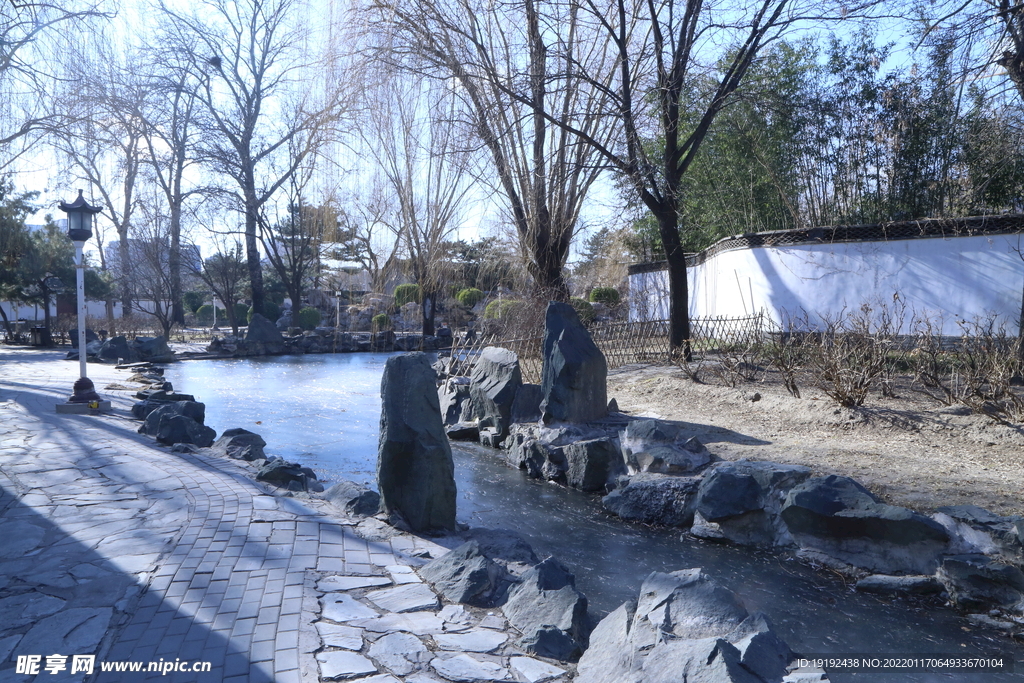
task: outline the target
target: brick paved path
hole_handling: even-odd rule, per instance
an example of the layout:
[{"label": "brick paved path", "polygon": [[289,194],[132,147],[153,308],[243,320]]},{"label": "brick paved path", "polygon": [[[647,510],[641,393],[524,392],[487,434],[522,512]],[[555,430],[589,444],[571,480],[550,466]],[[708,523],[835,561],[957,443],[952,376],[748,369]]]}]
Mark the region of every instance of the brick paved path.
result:
[{"label": "brick paved path", "polygon": [[[105,389],[112,382],[124,382],[128,373],[105,366],[89,366],[99,392],[114,403],[113,414],[98,416],[57,415],[53,405],[66,399],[79,365],[59,360],[63,353],[0,349],[0,615],[0,681],[137,680],[308,683],[320,679],[315,652],[325,650],[314,624],[319,610],[317,580],[325,575],[381,575],[377,586],[419,581],[406,567],[423,562],[412,556],[440,550],[430,542],[403,534],[371,542],[353,532],[356,521],[344,519],[323,501],[283,497],[253,481],[245,464],[221,458],[172,452],[134,431],[138,424],[127,416],[133,392]],[[531,672],[524,680],[547,680],[560,671],[506,648],[472,656],[450,651],[407,661],[389,673],[356,652],[382,648],[378,633],[359,640],[373,625],[353,618],[355,645],[343,639],[320,654],[320,665],[335,667],[324,675],[352,676],[358,671],[373,682],[438,680],[431,671],[488,667],[490,680],[506,680],[521,669]],[[91,677],[71,672],[73,654],[95,654],[97,671],[101,661],[210,661],[210,673],[97,673]],[[14,673],[17,655],[43,655],[38,676]],[[464,612],[451,623],[437,619],[434,631],[479,632]],[[387,615],[369,594],[351,593],[362,608]],[[67,655],[66,670],[45,671],[46,655]],[[346,626],[321,621],[320,632],[340,633]],[[505,621],[491,618],[482,624],[503,631]],[[211,425],[219,431],[234,425]]]}]

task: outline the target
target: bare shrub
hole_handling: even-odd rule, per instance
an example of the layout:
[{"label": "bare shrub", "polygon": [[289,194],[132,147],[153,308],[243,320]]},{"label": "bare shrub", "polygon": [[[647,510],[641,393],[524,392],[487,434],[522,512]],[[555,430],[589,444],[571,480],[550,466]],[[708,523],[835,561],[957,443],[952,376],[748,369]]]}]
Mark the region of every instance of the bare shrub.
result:
[{"label": "bare shrub", "polygon": [[1012,385],[1020,379],[1024,365],[1020,358],[1021,342],[1019,337],[1008,336],[1004,328],[996,325],[995,318],[984,320],[960,321],[961,335],[957,338],[944,337],[936,333],[936,326],[927,318],[916,321],[917,332],[915,349],[909,356],[914,372],[913,389],[945,405],[964,405],[977,414],[984,414],[999,421],[1018,422],[1024,420],[1024,401]]},{"label": "bare shrub", "polygon": [[890,352],[898,346],[898,333],[903,320],[902,308],[895,313],[885,306],[881,306],[877,317],[872,315],[873,309],[865,303],[859,310],[850,314],[823,318],[820,342],[809,355],[809,361],[821,389],[831,398],[844,407],[861,406],[876,380],[883,376],[892,378]]}]

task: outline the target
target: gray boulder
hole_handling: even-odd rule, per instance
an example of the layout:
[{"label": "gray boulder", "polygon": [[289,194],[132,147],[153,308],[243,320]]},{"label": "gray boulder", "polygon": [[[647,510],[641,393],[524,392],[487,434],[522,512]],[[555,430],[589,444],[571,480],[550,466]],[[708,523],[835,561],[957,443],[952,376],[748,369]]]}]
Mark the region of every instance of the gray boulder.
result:
[{"label": "gray boulder", "polygon": [[380,507],[380,496],[377,492],[349,481],[340,481],[326,490],[323,497],[328,501],[348,514],[362,517],[371,516],[377,513]]},{"label": "gray boulder", "polygon": [[465,421],[463,417],[464,410],[469,408],[468,401],[470,394],[470,379],[465,377],[452,377],[443,381],[438,390],[438,395],[442,420],[445,425],[454,425],[460,422]]},{"label": "gray boulder", "polygon": [[150,389],[142,390],[136,393],[136,397],[152,402],[165,403],[184,401],[195,402],[195,397],[191,395],[174,392],[171,388],[171,383],[167,382],[162,385],[165,388],[159,389]]},{"label": "gray boulder", "polygon": [[971,612],[986,611],[996,607],[1020,613],[1024,611],[1024,573],[1017,567],[980,554],[970,554],[944,557],[938,570],[936,576],[945,587],[953,603],[960,609]]},{"label": "gray boulder", "polygon": [[143,361],[156,362],[170,362],[176,359],[175,353],[168,347],[166,338],[163,335],[155,337],[136,337],[132,343],[132,355]]},{"label": "gray boulder", "polygon": [[688,434],[682,426],[661,420],[647,419],[638,419],[630,421],[620,435],[620,442],[623,456],[631,473],[652,472],[667,474],[687,474],[698,470],[711,461],[713,457],[700,441]]},{"label": "gray boulder", "polygon": [[479,418],[479,425],[481,429],[490,427],[496,429],[499,438],[504,439],[511,424],[512,406],[517,392],[522,383],[522,378],[517,355],[509,350],[496,347],[487,347],[481,353],[471,373],[470,398],[475,416]]},{"label": "gray boulder", "polygon": [[515,468],[525,470],[530,478],[537,478],[564,483],[566,479],[567,463],[563,447],[542,443],[536,430],[522,429],[517,425],[510,436],[504,443],[506,463]]},{"label": "gray boulder", "polygon": [[543,356],[541,414],[544,422],[586,422],[604,417],[607,413],[607,366],[605,358],[582,323],[573,307],[566,303],[551,301],[546,311]]},{"label": "gray boulder", "polygon": [[562,452],[567,464],[566,478],[569,486],[585,491],[602,491],[617,477],[625,472],[621,454],[616,444],[609,437],[575,442],[562,447]]},{"label": "gray boulder", "polygon": [[940,506],[933,518],[946,528],[952,539],[948,550],[949,554],[983,554],[1000,558],[1013,562],[1021,562],[1024,558],[1024,517],[1003,517],[975,505]]},{"label": "gray boulder", "polygon": [[810,478],[789,492],[780,513],[794,539],[802,547],[818,551],[854,566],[885,574],[905,573],[922,574],[933,573],[938,565],[938,555],[945,550],[949,537],[947,531],[936,521],[907,509],[882,503],[861,485],[848,477],[833,476]]},{"label": "gray boulder", "polygon": [[456,422],[456,423],[446,427],[446,434],[450,440],[473,441],[478,441],[480,437],[480,430],[478,426],[475,422]]},{"label": "gray boulder", "polygon": [[431,561],[419,569],[420,576],[431,584],[437,592],[450,602],[484,606],[489,605],[502,573],[501,569],[482,552],[478,541],[472,540]]},{"label": "gray boulder", "polygon": [[586,647],[588,631],[586,597],[576,589],[574,576],[554,558],[548,558],[532,568],[521,577],[521,581],[511,592],[502,609],[509,622],[524,635],[518,645],[531,654],[565,661],[576,659]]},{"label": "gray boulder", "polygon": [[667,526],[690,526],[694,515],[694,504],[698,487],[701,480],[695,477],[684,477],[647,473],[631,476],[626,482],[601,499],[605,508],[623,519]]},{"label": "gray boulder", "polygon": [[425,353],[413,353],[388,358],[381,382],[382,407],[377,472],[378,489],[381,496],[381,512],[401,514],[414,532],[435,529],[455,530],[456,486],[450,445],[442,423],[436,388],[436,375]]},{"label": "gray boulder", "polygon": [[162,403],[156,409],[149,411],[142,426],[138,429],[139,433],[153,436],[157,435],[162,420],[179,415],[188,417],[201,425],[205,422],[205,403],[184,400],[172,402]]},{"label": "gray boulder", "polygon": [[97,355],[102,359],[115,362],[122,361],[126,363],[135,362],[139,360],[139,356],[129,345],[125,336],[121,335],[109,339],[102,344]]},{"label": "gray boulder", "polygon": [[511,411],[511,422],[516,423],[526,423],[537,422],[541,420],[541,414],[540,405],[543,398],[541,385],[531,384],[523,384],[517,390]]},{"label": "gray boulder", "polygon": [[770,624],[762,614],[749,614],[736,597],[697,569],[688,569],[669,574],[654,572],[643,582],[638,599],[624,604],[599,623],[591,635],[589,648],[579,662],[576,683],[657,683],[682,680],[691,681],[759,683],[781,681],[793,656],[787,645],[772,632]]},{"label": "gray boulder", "polygon": [[[79,340],[78,329],[76,328],[71,328],[68,333],[72,348],[77,349]],[[99,338],[95,331],[90,328],[86,328],[86,343],[87,345],[92,342],[99,341]]]},{"label": "gray boulder", "polygon": [[167,445],[172,445],[182,443],[195,445],[204,448],[212,445],[216,436],[216,431],[187,416],[179,414],[161,417],[155,436],[157,441]]},{"label": "gray boulder", "polygon": [[233,428],[223,432],[220,438],[213,444],[212,449],[215,454],[231,458],[249,461],[267,459],[263,449],[267,444],[260,435],[241,428]]},{"label": "gray boulder", "polygon": [[303,467],[299,463],[287,462],[280,458],[272,458],[265,461],[256,474],[256,480],[266,482],[282,488],[294,491],[322,491],[323,487],[317,480],[316,475],[311,468]]},{"label": "gray boulder", "polygon": [[696,496],[694,521],[691,533],[699,537],[722,539],[745,545],[782,546],[794,545],[794,541],[780,515],[781,509],[789,490],[808,479],[811,472],[807,467],[769,462],[741,460],[714,464],[705,474]]},{"label": "gray boulder", "polygon": [[281,354],[284,350],[284,340],[280,330],[271,322],[261,314],[255,313],[249,323],[244,340],[247,347],[259,349],[268,354]]}]

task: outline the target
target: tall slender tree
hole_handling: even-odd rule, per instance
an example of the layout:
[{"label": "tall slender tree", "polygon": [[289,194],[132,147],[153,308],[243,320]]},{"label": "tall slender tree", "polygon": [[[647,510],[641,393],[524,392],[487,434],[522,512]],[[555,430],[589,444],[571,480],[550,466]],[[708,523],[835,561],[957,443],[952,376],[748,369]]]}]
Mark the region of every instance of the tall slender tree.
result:
[{"label": "tall slender tree", "polygon": [[344,110],[345,92],[338,77],[340,66],[330,48],[322,52],[319,58],[310,55],[308,33],[297,0],[207,0],[192,14],[163,3],[166,42],[178,46],[197,78],[190,91],[202,105],[207,126],[203,136],[203,155],[214,169],[232,179],[236,187],[230,192],[244,218],[244,237],[253,307],[262,311],[265,300],[259,243],[264,208],[297,171],[334,135],[336,125]]},{"label": "tall slender tree", "polygon": [[489,174],[505,202],[539,294],[558,299],[569,298],[563,271],[584,199],[604,166],[595,148],[581,144],[568,131],[574,129],[600,145],[608,145],[619,130],[615,118],[606,116],[609,99],[607,75],[597,75],[592,88],[582,88],[585,66],[595,74],[612,71],[615,55],[604,41],[593,41],[593,29],[583,19],[576,3],[538,3],[534,0],[511,4],[471,0],[374,0],[374,27],[385,29],[376,54],[402,68],[457,85],[452,91],[463,101],[466,121],[489,159]]}]

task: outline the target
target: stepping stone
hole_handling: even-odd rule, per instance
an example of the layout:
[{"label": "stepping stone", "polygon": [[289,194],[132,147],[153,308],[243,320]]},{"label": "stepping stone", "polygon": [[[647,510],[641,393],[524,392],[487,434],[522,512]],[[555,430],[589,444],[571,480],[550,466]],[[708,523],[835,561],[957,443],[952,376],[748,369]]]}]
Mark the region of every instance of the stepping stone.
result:
[{"label": "stepping stone", "polygon": [[560,676],[566,671],[542,661],[529,657],[519,657],[512,657],[510,660],[510,668],[517,674],[518,678],[528,683],[541,683]]},{"label": "stepping stone", "polygon": [[502,681],[510,679],[508,670],[492,662],[476,659],[464,653],[451,658],[445,659],[438,657],[430,661],[430,666],[445,678],[458,683],[476,683],[480,681]]},{"label": "stepping stone", "polygon": [[445,622],[445,631],[449,632],[456,631],[463,631],[470,627],[474,621],[473,616],[460,605],[447,605],[440,610],[437,616]]},{"label": "stepping stone", "polygon": [[506,627],[506,621],[503,616],[493,615],[488,615],[482,619],[479,625],[484,628],[499,630],[505,631]]},{"label": "stepping stone", "polygon": [[366,598],[383,609],[393,613],[411,612],[437,609],[439,605],[439,600],[432,590],[427,585],[420,583],[414,583],[376,591],[367,594]]},{"label": "stepping stone", "polygon": [[403,683],[399,679],[389,674],[381,674],[379,675],[357,679],[349,681],[349,683]]},{"label": "stepping stone", "polygon": [[468,652],[486,653],[495,650],[506,642],[508,638],[506,634],[496,631],[485,629],[475,629],[465,633],[455,634],[440,634],[435,636],[434,640],[441,649]]},{"label": "stepping stone", "polygon": [[321,608],[321,614],[324,618],[339,622],[344,622],[375,617],[378,613],[347,595],[329,594],[320,600]]},{"label": "stepping stone", "polygon": [[356,651],[361,650],[363,642],[361,630],[350,626],[341,625],[320,621],[315,624],[321,639],[325,647],[336,647]]},{"label": "stepping stone", "polygon": [[415,671],[423,653],[427,653],[427,649],[417,637],[408,633],[393,633],[384,636],[372,644],[369,650],[369,655],[394,674],[402,676],[408,675]]},{"label": "stepping stone", "polygon": [[407,614],[390,614],[372,619],[364,619],[353,621],[351,625],[376,633],[387,633],[395,631],[403,631],[419,635],[429,635],[444,632],[444,622],[433,614],[421,612]]},{"label": "stepping stone", "polygon": [[389,572],[395,584],[402,584],[419,583],[422,581],[412,568],[404,565],[389,565],[384,568]]},{"label": "stepping stone", "polygon": [[370,660],[356,653],[340,651],[341,652],[322,652],[317,654],[316,658],[320,664],[321,677],[326,679],[349,678],[366,674],[377,673],[377,668]]},{"label": "stepping stone", "polygon": [[381,586],[385,586],[392,583],[390,579],[380,576],[329,576],[317,582],[317,590],[323,592],[344,591],[362,588]]}]

